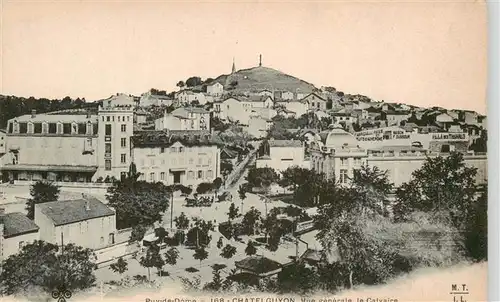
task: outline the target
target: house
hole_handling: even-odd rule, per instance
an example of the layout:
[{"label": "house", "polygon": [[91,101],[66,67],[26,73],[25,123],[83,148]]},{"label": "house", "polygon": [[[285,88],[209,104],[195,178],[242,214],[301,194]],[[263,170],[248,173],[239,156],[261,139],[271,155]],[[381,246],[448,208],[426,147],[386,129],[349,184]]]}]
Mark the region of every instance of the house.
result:
[{"label": "house", "polygon": [[210,112],[202,108],[194,107],[184,107],[176,109],[170,113],[165,112],[163,117],[160,118],[155,121],[155,130],[162,130],[166,129],[173,130],[210,130]]},{"label": "house", "polygon": [[100,249],[115,244],[116,226],[116,212],[100,201],[94,198],[83,195],[81,199],[56,201],[39,204],[35,204],[35,223],[40,227],[40,240],[59,245],[71,243],[85,248],[96,249]]},{"label": "house", "polygon": [[311,110],[316,110],[325,111],[327,108],[327,100],[320,96],[319,94],[315,93],[311,93],[307,95],[301,100],[301,101],[309,104],[308,109]]},{"label": "house", "polygon": [[248,125],[250,117],[255,110],[261,108],[274,108],[274,102],[271,97],[267,96],[257,96],[259,95],[247,97],[245,96],[232,96],[228,98],[221,102],[214,103],[214,114],[221,119],[230,121],[234,122],[238,122],[243,125]]},{"label": "house", "polygon": [[294,96],[294,93],[289,91],[275,91],[274,95],[274,99],[277,100],[293,100]]},{"label": "house", "polygon": [[224,88],[222,84],[218,82],[214,82],[206,86],[207,90],[207,94],[212,95],[210,96],[218,97],[222,96],[223,92],[223,88]]},{"label": "house", "polygon": [[240,273],[246,273],[252,275],[256,277],[261,278],[272,276],[278,274],[282,269],[282,265],[279,263],[263,256],[251,256],[239,261],[235,261],[235,265],[237,269],[238,269]]},{"label": "house", "polygon": [[18,253],[24,245],[31,243],[39,239],[39,227],[31,220],[27,218],[25,214],[17,212],[13,213],[5,213],[5,208],[0,208],[0,263],[5,260],[10,256]]},{"label": "house", "polygon": [[163,95],[154,95],[150,93],[152,92],[148,92],[143,94],[140,98],[140,99],[139,103],[141,107],[158,106],[169,106],[173,105],[174,101],[171,97]]},{"label": "house", "polygon": [[358,122],[358,119],[352,114],[352,110],[349,110],[343,109],[331,114],[333,118],[333,124],[350,124]]},{"label": "house", "polygon": [[133,107],[137,105],[134,97],[130,95],[128,95],[121,93],[117,93],[117,94],[110,97],[106,99],[98,101],[98,102],[102,104],[103,107],[107,107],[128,106]]},{"label": "house", "polygon": [[199,104],[204,105],[207,101],[205,94],[201,92],[196,92],[188,90],[184,90],[176,94],[176,99],[182,104],[190,104],[194,102],[198,102]]},{"label": "house", "polygon": [[379,118],[382,114],[382,110],[379,109],[372,106],[366,109],[367,116],[369,120],[375,120]]},{"label": "house", "polygon": [[278,172],[284,172],[288,167],[296,166],[308,168],[305,158],[305,150],[304,143],[298,140],[277,140],[272,139],[264,143],[265,155],[257,159],[256,164],[257,168],[269,167],[272,168]]},{"label": "house", "polygon": [[249,120],[248,130],[248,134],[256,138],[261,138],[266,137],[268,132],[273,124],[273,122],[270,118],[259,116],[251,116]]},{"label": "house", "polygon": [[194,130],[186,131],[162,130],[160,131],[148,131],[136,132],[132,138],[132,142],[134,146],[133,153],[133,158],[138,172],[142,173],[139,180],[150,182],[161,182],[166,185],[179,184],[196,187],[200,182],[211,182],[220,176],[220,148],[209,131]]},{"label": "house", "polygon": [[277,115],[281,116],[285,118],[294,118],[296,117],[296,113],[293,111],[289,110],[285,108],[278,108],[277,111]]},{"label": "house", "polygon": [[134,111],[134,123],[141,124],[143,124],[147,122],[147,118],[149,115],[149,113],[140,107]]},{"label": "house", "polygon": [[383,103],[381,106],[382,111],[396,111],[397,109],[395,105],[396,104],[387,103]]},{"label": "house", "polygon": [[391,111],[383,111],[381,115],[381,119],[387,121],[387,125],[390,126],[397,125],[401,125],[401,122],[406,121],[411,117],[411,113],[404,111],[393,111],[389,110]]},{"label": "house", "polygon": [[260,91],[255,95],[257,95],[263,97],[269,97],[273,99],[274,97],[274,93],[272,91],[265,89]]}]

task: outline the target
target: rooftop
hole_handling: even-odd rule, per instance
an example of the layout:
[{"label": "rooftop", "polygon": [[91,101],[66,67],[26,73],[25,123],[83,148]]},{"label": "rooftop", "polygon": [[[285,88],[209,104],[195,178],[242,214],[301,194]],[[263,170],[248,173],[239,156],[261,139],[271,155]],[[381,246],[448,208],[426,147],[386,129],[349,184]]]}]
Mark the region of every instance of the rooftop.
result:
[{"label": "rooftop", "polygon": [[134,136],[132,136],[132,141],[135,147],[156,147],[161,146],[168,147],[176,142],[180,142],[183,146],[210,146],[217,145],[217,143],[213,136],[209,131],[197,130],[155,130],[153,131],[140,131],[134,132]]},{"label": "rooftop", "polygon": [[89,121],[93,122],[97,122],[97,115],[92,115],[88,118],[86,114],[35,114],[33,117],[30,113],[26,115],[24,115],[11,119],[11,120],[19,122],[49,122],[56,123],[54,122],[70,123],[74,122],[79,123],[85,123]]},{"label": "rooftop", "polygon": [[[87,197],[89,198],[63,201],[57,201],[38,204],[35,206],[40,208],[41,212],[45,214],[48,218],[52,220],[55,226],[64,225],[97,218],[115,215],[115,212],[100,201],[92,197]],[[88,211],[86,207],[88,201]]]},{"label": "rooftop", "polygon": [[39,227],[23,213],[16,212],[14,213],[9,213],[0,215],[0,224],[4,224],[4,238],[8,238],[38,231]]},{"label": "rooftop", "polygon": [[303,145],[301,141],[299,140],[269,140],[269,146],[272,147],[303,147]]},{"label": "rooftop", "polygon": [[277,270],[283,266],[281,264],[268,258],[261,256],[252,256],[244,259],[240,261],[235,261],[236,268],[244,269],[253,272],[257,274],[262,274]]}]

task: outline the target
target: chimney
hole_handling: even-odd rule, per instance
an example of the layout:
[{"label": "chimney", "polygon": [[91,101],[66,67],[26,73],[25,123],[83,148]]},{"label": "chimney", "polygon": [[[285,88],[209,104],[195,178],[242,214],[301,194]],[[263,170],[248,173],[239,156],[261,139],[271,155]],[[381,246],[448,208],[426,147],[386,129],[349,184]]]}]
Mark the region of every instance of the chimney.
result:
[{"label": "chimney", "polygon": [[31,118],[35,118],[36,116],[36,111],[34,108],[31,112]]}]

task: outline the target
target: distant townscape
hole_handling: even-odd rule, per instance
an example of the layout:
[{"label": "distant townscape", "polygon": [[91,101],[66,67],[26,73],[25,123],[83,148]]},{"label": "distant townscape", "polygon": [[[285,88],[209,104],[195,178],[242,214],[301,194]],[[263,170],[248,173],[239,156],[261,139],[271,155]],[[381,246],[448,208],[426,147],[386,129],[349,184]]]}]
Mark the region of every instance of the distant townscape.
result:
[{"label": "distant townscape", "polygon": [[234,61],[230,74],[204,80],[195,76],[177,83],[178,90],[171,92],[153,89],[139,96],[118,93],[102,100],[70,99],[55,100],[0,96],[0,236],[1,288],[4,295],[50,294],[53,290],[89,293],[110,293],[132,286],[160,286],[177,281],[188,289],[239,293],[251,290],[286,293],[302,293],[319,290],[334,292],[362,284],[377,284],[424,266],[442,267],[465,261],[482,261],[486,255],[487,117],[472,111],[436,107],[422,108],[401,102],[377,101],[365,96],[348,94],[331,87],[317,88],[312,84],[264,66],[261,57],[257,67],[237,71]]}]

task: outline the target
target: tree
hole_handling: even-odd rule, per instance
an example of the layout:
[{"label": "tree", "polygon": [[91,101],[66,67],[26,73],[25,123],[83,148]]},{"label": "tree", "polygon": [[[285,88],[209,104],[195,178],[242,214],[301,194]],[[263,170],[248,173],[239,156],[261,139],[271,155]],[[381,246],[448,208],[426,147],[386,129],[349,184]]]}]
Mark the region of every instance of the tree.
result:
[{"label": "tree", "polygon": [[221,236],[217,242],[217,248],[220,249],[223,247],[223,239]]},{"label": "tree", "polygon": [[167,187],[161,183],[150,183],[143,181],[134,181],[130,179],[116,182],[109,188],[106,196],[109,202],[108,204],[116,210],[116,220],[117,228],[121,229],[135,226],[139,224],[148,225],[152,225],[156,222],[161,222],[162,218],[162,213],[167,210],[169,203],[168,198],[170,195]]},{"label": "tree", "polygon": [[229,208],[228,216],[229,220],[232,220],[239,216],[238,209],[235,205],[236,204],[232,203],[231,204]]},{"label": "tree", "polygon": [[270,185],[278,181],[279,177],[277,173],[273,168],[267,167],[259,168],[253,167],[249,169],[246,179],[252,187],[259,187],[267,190]]},{"label": "tree", "polygon": [[166,237],[168,236],[168,232],[162,227],[158,227],[160,228],[155,229],[155,236],[159,238],[160,244],[163,244]]},{"label": "tree", "polygon": [[205,290],[217,292],[221,290],[223,288],[224,284],[220,275],[220,272],[221,268],[215,265],[213,267],[212,265],[213,273],[213,277],[212,281],[206,284],[205,285],[203,288]]},{"label": "tree", "polygon": [[249,240],[246,248],[245,249],[245,254],[249,256],[255,255],[257,252],[257,250],[253,242]]},{"label": "tree", "polygon": [[174,220],[177,229],[185,230],[186,229],[189,227],[189,219],[184,212],[181,212],[180,216],[176,217]]},{"label": "tree", "polygon": [[413,172],[411,180],[407,183],[402,185],[396,192],[397,199],[394,208],[394,214],[396,219],[401,220],[405,220],[407,214],[416,211],[432,213],[437,217],[444,219],[462,231],[464,226],[462,222],[463,217],[468,217],[471,206],[475,199],[476,187],[474,180],[478,169],[466,166],[462,154],[453,151],[449,156],[445,157],[440,156],[433,158],[427,158],[421,168]]},{"label": "tree", "polygon": [[201,262],[206,259],[208,258],[208,253],[205,249],[204,247],[201,247],[196,249],[194,255],[193,254],[194,259],[199,260],[200,262],[200,268],[201,266]]},{"label": "tree", "polygon": [[148,229],[144,226],[140,224],[133,227],[131,233],[129,240],[130,243],[135,242],[141,242],[144,237],[147,230]]},{"label": "tree", "polygon": [[151,280],[150,275],[150,268],[155,267],[158,271],[164,266],[165,262],[162,258],[159,252],[160,248],[156,245],[152,245],[148,247],[148,248],[145,256],[141,257],[140,262],[141,266],[146,267],[148,270],[148,280]]},{"label": "tree", "polygon": [[242,226],[244,233],[250,235],[254,235],[255,233],[255,225],[259,220],[261,216],[261,212],[253,207],[251,207],[251,208],[244,216],[242,222]]},{"label": "tree", "polygon": [[39,287],[48,292],[58,289],[64,288],[71,291],[86,289],[94,286],[96,279],[94,275],[94,270],[98,267],[92,260],[96,257],[92,250],[71,244],[65,245],[62,249],[56,245],[39,240],[24,246],[19,253],[12,255],[3,262],[0,278],[4,294],[9,295],[21,292],[33,287]]},{"label": "tree", "polygon": [[243,212],[243,208],[244,200],[247,198],[246,193],[250,191],[250,186],[248,183],[244,183],[240,185],[238,189],[238,194],[241,201],[241,212]]},{"label": "tree", "polygon": [[196,193],[200,194],[204,194],[209,192],[213,190],[214,188],[212,183],[204,182],[203,182],[199,184],[196,189]]},{"label": "tree", "polygon": [[185,83],[187,87],[193,87],[201,85],[203,83],[200,77],[194,76],[189,78],[188,78]]},{"label": "tree", "polygon": [[232,246],[228,244],[221,250],[223,251],[219,254],[224,258],[229,259],[233,257],[236,253],[236,247]]},{"label": "tree", "polygon": [[472,206],[470,213],[466,222],[465,233],[465,247],[469,256],[476,261],[487,260],[487,247],[488,243],[487,236],[488,227],[487,216],[488,191],[486,186],[476,202]]},{"label": "tree", "polygon": [[46,203],[46,202],[57,201],[59,196],[60,191],[60,187],[50,182],[38,181],[30,187],[30,192],[31,198],[29,198],[26,204],[27,216],[29,219],[34,220],[34,212],[35,204]]},{"label": "tree", "polygon": [[171,247],[165,254],[165,263],[170,265],[172,266],[176,265],[179,254],[178,250],[174,247]]},{"label": "tree", "polygon": [[111,270],[116,273],[122,274],[128,270],[128,263],[121,257],[120,256],[116,262],[111,264],[110,267]]},{"label": "tree", "polygon": [[380,213],[378,214],[388,215],[387,204],[388,206],[388,196],[392,191],[393,185],[390,181],[386,171],[379,170],[378,167],[371,167],[364,165],[359,170],[355,170],[353,174],[352,185],[354,189],[358,192],[360,204],[364,211],[370,210]]},{"label": "tree", "polygon": [[317,287],[318,283],[318,279],[316,274],[313,270],[306,267],[303,263],[298,263],[296,262],[292,264],[283,268],[279,274],[278,272],[278,287],[281,292],[286,293],[295,293],[306,294],[312,292]]},{"label": "tree", "polygon": [[180,81],[175,85],[181,89],[185,86],[185,83],[182,81]]},{"label": "tree", "polygon": [[212,184],[213,188],[215,189],[216,193],[219,191],[223,184],[223,180],[219,177],[215,178]]}]

